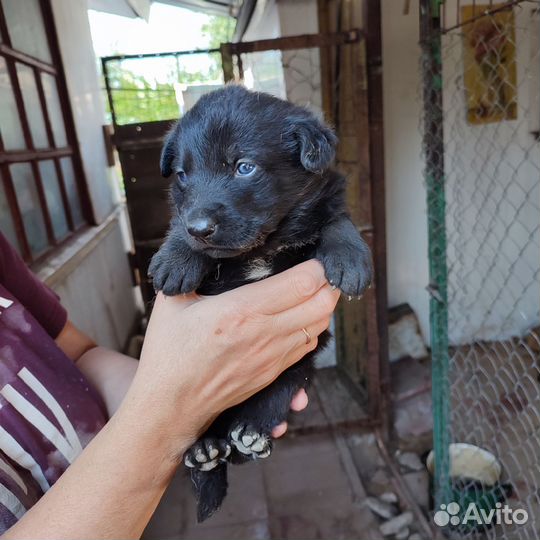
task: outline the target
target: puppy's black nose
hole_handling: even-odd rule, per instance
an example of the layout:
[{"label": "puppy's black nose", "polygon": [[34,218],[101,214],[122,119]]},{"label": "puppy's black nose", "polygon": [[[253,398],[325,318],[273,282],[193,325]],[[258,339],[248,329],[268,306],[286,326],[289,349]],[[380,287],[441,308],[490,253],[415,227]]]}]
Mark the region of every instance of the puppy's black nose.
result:
[{"label": "puppy's black nose", "polygon": [[205,239],[209,237],[215,232],[217,224],[214,220],[208,217],[200,217],[193,220],[188,223],[187,229],[190,235],[197,238],[203,238]]}]

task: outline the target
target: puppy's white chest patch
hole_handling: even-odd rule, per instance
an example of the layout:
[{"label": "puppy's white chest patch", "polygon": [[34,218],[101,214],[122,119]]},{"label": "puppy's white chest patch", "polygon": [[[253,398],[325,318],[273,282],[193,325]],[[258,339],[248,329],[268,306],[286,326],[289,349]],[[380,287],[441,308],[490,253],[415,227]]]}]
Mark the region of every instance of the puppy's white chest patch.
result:
[{"label": "puppy's white chest patch", "polygon": [[249,263],[249,265],[245,268],[244,273],[246,279],[251,281],[255,281],[260,280],[272,274],[272,265],[263,259],[255,259]]}]

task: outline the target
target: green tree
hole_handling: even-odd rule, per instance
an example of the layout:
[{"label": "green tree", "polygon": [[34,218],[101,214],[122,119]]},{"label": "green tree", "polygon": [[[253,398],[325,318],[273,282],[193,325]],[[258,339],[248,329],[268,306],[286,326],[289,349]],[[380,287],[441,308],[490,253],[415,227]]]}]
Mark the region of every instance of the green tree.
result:
[{"label": "green tree", "polygon": [[[154,80],[148,80],[142,75],[129,70],[122,61],[109,62],[107,66],[109,81],[111,87],[117,124],[126,124],[178,118],[180,112],[176,97],[174,86],[175,82],[186,84],[207,84],[222,80],[221,58],[219,53],[214,53],[210,55],[211,61],[204,71],[189,71],[182,66],[181,57],[175,62],[175,66],[170,68],[166,83],[159,83]],[[218,48],[221,43],[230,41],[234,32],[235,18],[223,16],[209,16],[207,22],[201,26],[202,34],[208,44],[208,48]],[[111,121],[111,113],[108,101],[106,98],[107,113]]]},{"label": "green tree", "polygon": [[212,48],[219,48],[220,43],[226,43],[231,41],[234,32],[235,24],[235,19],[227,16],[210,16],[207,23],[203,24],[201,28],[201,32],[204,37],[208,39],[209,47]]}]

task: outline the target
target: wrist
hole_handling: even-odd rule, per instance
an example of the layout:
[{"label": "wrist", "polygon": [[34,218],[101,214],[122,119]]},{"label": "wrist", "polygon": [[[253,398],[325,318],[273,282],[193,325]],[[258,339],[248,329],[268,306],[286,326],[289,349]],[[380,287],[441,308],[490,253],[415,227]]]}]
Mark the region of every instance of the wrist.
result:
[{"label": "wrist", "polygon": [[184,452],[198,437],[205,421],[198,421],[199,415],[195,413],[203,407],[198,405],[198,399],[187,385],[168,387],[168,385],[156,384],[150,380],[143,374],[137,373],[127,394],[120,408],[115,416],[119,416],[123,422],[141,426],[142,436],[150,440],[152,445],[158,446],[161,450],[164,458],[177,466]]}]

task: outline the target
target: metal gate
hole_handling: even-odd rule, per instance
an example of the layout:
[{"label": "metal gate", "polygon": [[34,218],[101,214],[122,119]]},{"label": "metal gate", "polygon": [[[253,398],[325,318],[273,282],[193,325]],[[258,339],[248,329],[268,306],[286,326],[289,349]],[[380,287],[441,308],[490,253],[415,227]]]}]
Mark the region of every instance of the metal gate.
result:
[{"label": "metal gate", "polygon": [[[349,177],[348,198],[353,220],[371,246],[375,246],[374,213],[384,212],[384,200],[375,200],[371,186],[374,179],[370,174],[367,65],[362,31],[355,30],[346,32],[296,36],[267,40],[222,44],[219,49],[188,51],[157,54],[105,57],[102,61],[105,84],[114,130],[113,140],[118,152],[123,173],[127,203],[135,245],[134,265],[145,300],[149,305],[154,293],[146,277],[149,260],[162,241],[169,221],[168,181],[160,177],[158,165],[162,139],[172,122],[192,106],[199,96],[231,81],[241,83],[249,88],[270,93],[310,109],[333,124],[341,141],[338,149],[337,166]],[[361,302],[342,303],[336,316],[336,338],[338,363],[366,405],[367,414],[359,423],[380,425],[385,411],[384,403],[385,349],[379,340],[380,328],[385,328],[386,312],[384,261],[376,261],[377,281]],[[377,241],[384,244],[384,234]]]}]

